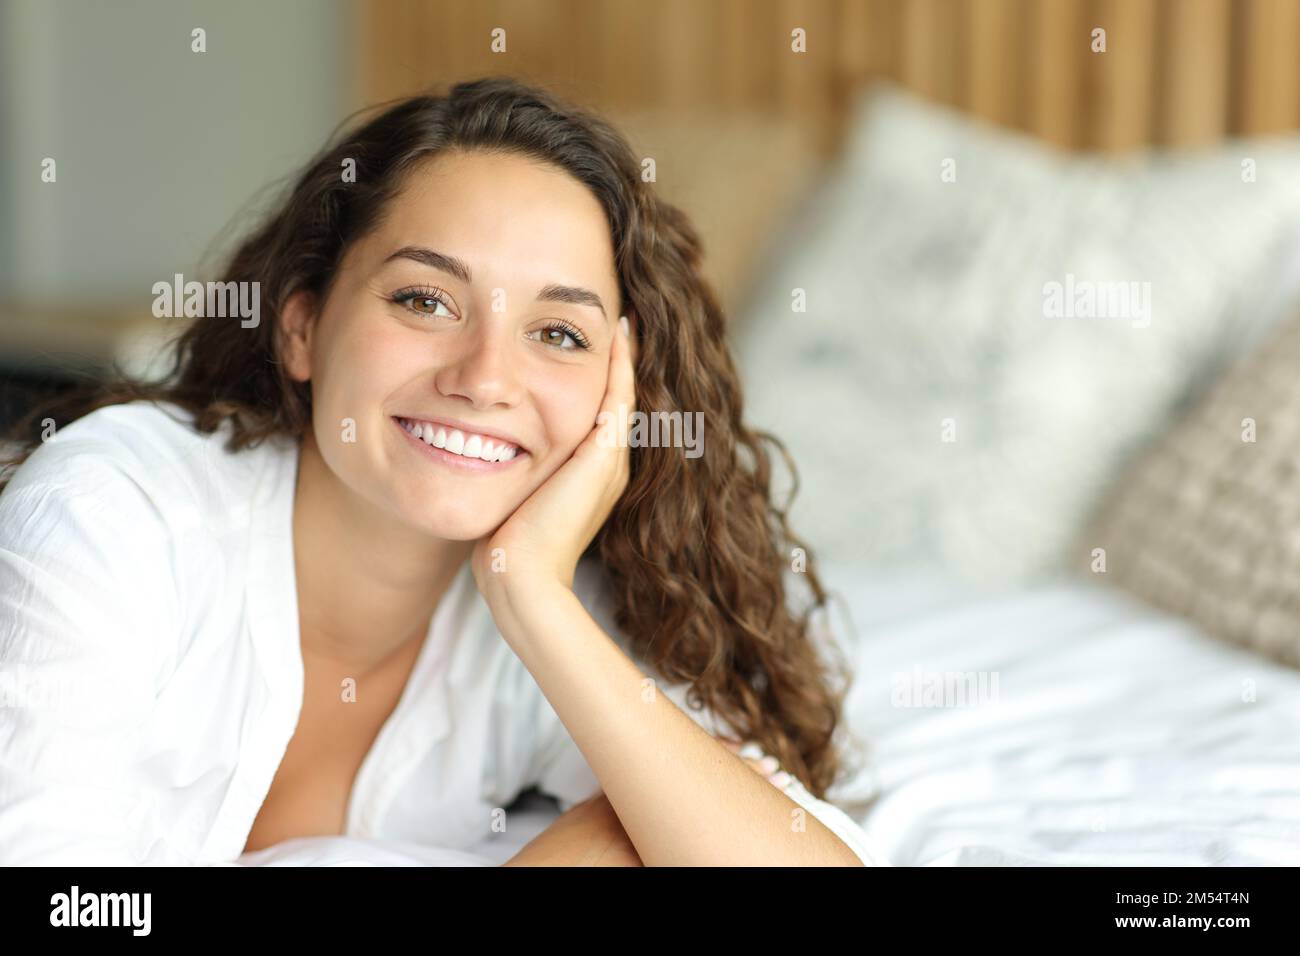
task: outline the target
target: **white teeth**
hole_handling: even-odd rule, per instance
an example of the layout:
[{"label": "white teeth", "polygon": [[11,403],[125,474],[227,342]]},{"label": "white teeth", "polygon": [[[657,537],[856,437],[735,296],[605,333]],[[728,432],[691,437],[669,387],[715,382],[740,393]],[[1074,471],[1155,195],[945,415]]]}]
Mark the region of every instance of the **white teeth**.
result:
[{"label": "white teeth", "polygon": [[468,458],[476,458],[488,462],[502,462],[512,460],[518,454],[518,449],[514,446],[472,434],[467,439],[465,433],[455,429],[448,429],[428,423],[421,423],[403,420],[403,427],[415,437],[431,445]]}]

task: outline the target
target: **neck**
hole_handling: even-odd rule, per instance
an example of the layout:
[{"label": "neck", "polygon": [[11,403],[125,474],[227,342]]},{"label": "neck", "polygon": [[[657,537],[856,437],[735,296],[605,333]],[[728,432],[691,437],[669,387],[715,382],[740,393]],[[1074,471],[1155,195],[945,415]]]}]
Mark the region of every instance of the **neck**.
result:
[{"label": "neck", "polygon": [[473,542],[448,541],[422,533],[357,495],[341,483],[325,463],[309,430],[303,440],[294,498],[293,531],[301,642],[304,656],[338,665],[359,676],[379,669],[420,646],[439,603],[472,551]]}]

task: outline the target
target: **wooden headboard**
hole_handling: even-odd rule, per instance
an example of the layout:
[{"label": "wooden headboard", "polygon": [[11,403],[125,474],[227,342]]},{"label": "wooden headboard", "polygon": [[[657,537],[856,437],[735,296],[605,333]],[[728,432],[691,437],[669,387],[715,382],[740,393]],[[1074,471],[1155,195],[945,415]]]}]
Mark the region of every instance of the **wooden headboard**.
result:
[{"label": "wooden headboard", "polygon": [[[394,98],[439,83],[499,72],[545,83],[569,97],[612,112],[657,110],[676,113],[763,110],[807,128],[819,152],[832,153],[842,136],[847,108],[858,87],[876,77],[888,77],[917,92],[1000,124],[1028,131],[1064,148],[1118,151],[1152,145],[1191,145],[1300,127],[1300,0],[652,0],[381,0],[357,6],[358,104]],[[491,51],[494,28],[505,29],[505,52]],[[804,30],[806,53],[791,52],[794,30]],[[1093,52],[1096,28],[1105,30],[1105,52]]]},{"label": "wooden headboard", "polygon": [[[992,122],[1029,132],[1065,149],[1119,152],[1151,146],[1193,146],[1225,138],[1300,128],[1300,0],[400,0],[378,0],[355,7],[358,50],[356,105],[368,105],[472,77],[501,73],[536,82],[615,118],[640,154],[658,157],[661,193],[690,212],[705,241],[705,267],[729,313],[740,312],[768,241],[842,142],[858,91],[880,77]],[[791,52],[795,29],[803,29],[807,53]],[[505,30],[505,52],[492,53],[493,30]],[[1096,28],[1105,29],[1106,52],[1092,52]]]}]

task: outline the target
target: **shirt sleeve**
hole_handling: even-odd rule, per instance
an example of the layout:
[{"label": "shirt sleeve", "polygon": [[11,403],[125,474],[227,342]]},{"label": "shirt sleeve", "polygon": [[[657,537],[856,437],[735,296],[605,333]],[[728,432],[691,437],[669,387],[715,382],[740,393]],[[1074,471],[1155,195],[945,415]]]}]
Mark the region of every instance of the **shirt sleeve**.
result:
[{"label": "shirt sleeve", "polygon": [[573,739],[556,716],[554,725],[549,725],[550,732],[544,738],[545,742],[537,755],[539,770],[535,773],[536,784],[539,790],[555,799],[562,814],[574,806],[601,792],[601,786]]},{"label": "shirt sleeve", "polygon": [[158,825],[157,802],[140,771],[140,747],[170,651],[174,650],[179,630],[171,539],[155,500],[139,483],[139,470],[125,463],[121,451],[111,444],[80,442],[61,436],[70,446],[41,446],[16,473],[0,498],[0,727],[0,865],[126,865],[185,864]]},{"label": "shirt sleeve", "polygon": [[[600,791],[601,786],[572,737],[550,706],[544,708],[534,775],[539,791],[555,797],[562,813]],[[781,790],[839,837],[861,860],[865,866],[890,866],[887,858],[876,848],[858,823],[839,807],[815,797],[791,774]],[[575,577],[575,592],[596,621],[640,667],[642,663],[630,652],[628,642],[614,625],[609,604],[595,581],[595,569],[588,568],[585,576],[581,569]],[[689,687],[684,684],[662,686],[661,691],[710,735],[738,738],[731,726],[707,708],[692,708],[687,699]],[[756,743],[746,740],[741,749],[742,756],[760,758],[766,755]]]},{"label": "shirt sleeve", "polygon": [[[789,797],[815,817],[842,840],[859,858],[865,866],[891,866],[887,858],[868,836],[859,824],[842,809],[827,801],[815,798],[793,774],[785,774],[786,780],[780,787]],[[747,741],[740,747],[740,756],[760,760],[767,755],[756,742]]]}]

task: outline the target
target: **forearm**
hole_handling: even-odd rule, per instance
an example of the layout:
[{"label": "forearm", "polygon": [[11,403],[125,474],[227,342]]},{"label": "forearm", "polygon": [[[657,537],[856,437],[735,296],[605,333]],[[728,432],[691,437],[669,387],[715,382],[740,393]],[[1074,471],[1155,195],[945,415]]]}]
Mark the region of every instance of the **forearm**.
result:
[{"label": "forearm", "polygon": [[646,693],[646,676],[597,625],[570,590],[550,585],[501,592],[491,601],[498,628],[536,680],[586,759],[645,865],[861,865],[861,861],[834,833],[792,799],[758,775],[677,707],[664,693]]},{"label": "forearm", "polygon": [[591,799],[571,808],[503,865],[508,866],[644,866],[606,796],[599,794]]}]

